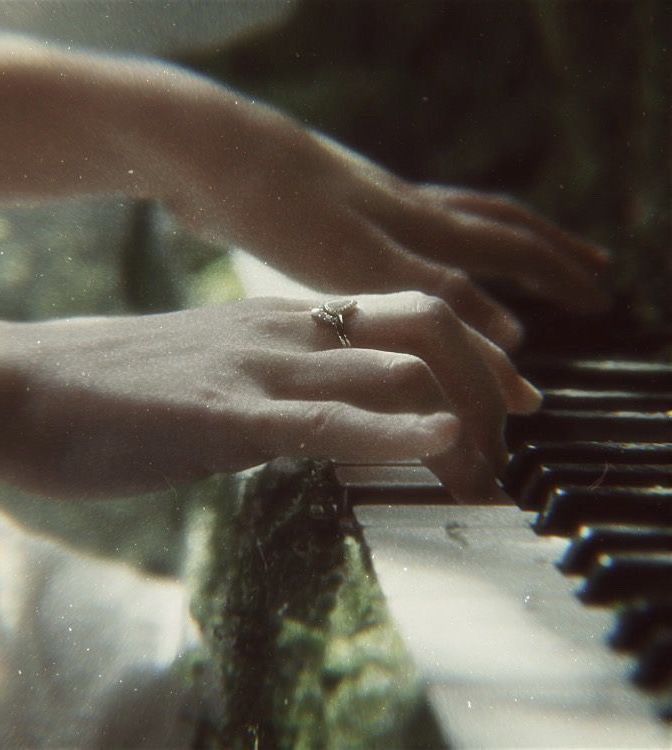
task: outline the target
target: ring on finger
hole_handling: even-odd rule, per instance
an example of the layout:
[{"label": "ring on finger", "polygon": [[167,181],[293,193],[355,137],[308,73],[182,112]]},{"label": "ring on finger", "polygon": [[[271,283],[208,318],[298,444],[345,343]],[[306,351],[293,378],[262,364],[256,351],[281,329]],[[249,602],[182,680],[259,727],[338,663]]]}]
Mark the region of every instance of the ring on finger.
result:
[{"label": "ring on finger", "polygon": [[345,325],[344,318],[348,316],[354,312],[357,306],[357,301],[350,298],[345,298],[341,299],[335,299],[326,301],[319,306],[310,310],[311,318],[320,323],[332,326],[335,330],[341,345],[346,348],[350,348],[352,345],[345,331]]}]

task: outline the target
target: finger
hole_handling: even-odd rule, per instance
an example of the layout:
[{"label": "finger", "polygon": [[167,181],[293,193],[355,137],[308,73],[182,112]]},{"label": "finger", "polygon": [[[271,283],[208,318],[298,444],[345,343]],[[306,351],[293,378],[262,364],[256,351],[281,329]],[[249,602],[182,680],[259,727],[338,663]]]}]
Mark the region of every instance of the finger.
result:
[{"label": "finger", "polygon": [[470,258],[467,262],[467,271],[477,276],[509,279],[533,294],[579,312],[600,312],[609,306],[609,297],[597,284],[598,273],[589,271],[557,251],[545,240],[523,227],[503,224],[481,217],[462,212],[453,212],[452,217],[464,246],[472,250]]},{"label": "finger", "polygon": [[498,383],[471,340],[469,331],[442,300],[420,293],[407,292],[390,295],[362,295],[356,312],[348,319],[348,327],[354,346],[413,354],[426,362],[442,388],[451,411],[459,417],[465,429],[485,456],[496,466],[500,466],[506,453],[503,437],[503,425],[506,411]]},{"label": "finger", "polygon": [[[506,408],[501,386],[508,388],[513,383],[517,389],[524,391],[525,386],[514,382],[518,375],[496,377],[480,352],[481,340],[475,341],[474,331],[463,324],[442,300],[416,291],[384,295],[362,295],[358,297],[358,307],[346,319],[346,332],[355,348],[372,349],[413,355],[425,362],[440,385],[450,411],[458,416],[481,452],[500,470],[504,467],[508,456],[503,437],[503,431]],[[311,303],[292,301],[297,312],[276,316],[271,320],[274,328],[272,341],[280,342],[277,346],[289,356],[300,346],[306,351],[340,348],[335,331],[327,325],[316,323],[307,313]],[[515,403],[515,396],[507,397]]]},{"label": "finger", "polygon": [[508,412],[518,414],[528,414],[537,410],[541,405],[543,397],[539,390],[526,379],[521,376],[503,351],[496,346],[493,342],[484,337],[476,331],[472,331],[473,340],[483,358],[488,364],[499,384]]},{"label": "finger", "polygon": [[506,351],[513,351],[519,347],[523,339],[523,326],[510,312],[472,282],[466,274],[460,271],[443,269],[437,264],[432,264],[437,288],[431,289],[429,283],[423,291],[435,294],[449,303],[457,315],[467,324]]},{"label": "finger", "polygon": [[409,413],[381,414],[336,401],[313,401],[273,400],[268,402],[268,410],[257,420],[259,437],[268,456],[304,456],[329,458],[341,462],[375,462],[402,461],[433,456],[445,452],[456,439],[460,431],[459,420],[448,412],[429,415],[421,415]]},{"label": "finger", "polygon": [[362,233],[378,251],[384,261],[370,269],[367,278],[366,292],[392,292],[412,289],[438,296],[450,305],[461,319],[506,350],[516,349],[522,339],[522,326],[508,310],[479,288],[460,270],[448,268],[443,264],[417,255],[405,249],[378,227],[363,221]]},{"label": "finger", "polygon": [[564,230],[508,197],[479,193],[475,191],[435,188],[430,186],[429,190],[434,194],[434,198],[442,201],[447,207],[481,215],[495,221],[508,223],[525,227],[535,232],[541,237],[553,244],[567,257],[573,258],[577,261],[596,271],[601,271],[609,264],[610,253],[603,247],[586,241]]},{"label": "finger", "polygon": [[508,279],[534,294],[579,312],[594,312],[606,309],[610,299],[598,286],[595,276],[597,272],[558,251],[554,244],[526,226],[499,222],[486,216],[447,208],[442,201],[427,199],[428,189],[420,187],[413,202],[413,190],[405,196],[390,197],[365,207],[366,215],[380,226],[394,242],[439,264],[448,264],[462,270],[471,276]]},{"label": "finger", "polygon": [[463,502],[501,502],[509,500],[497,483],[492,467],[460,428],[459,422],[452,414],[442,413],[426,416],[411,414],[390,415],[373,413],[344,403],[331,401],[291,401],[278,400],[270,402],[272,406],[265,417],[266,425],[259,433],[270,437],[265,448],[269,455],[304,456],[328,458],[343,463],[384,462],[405,461],[420,458],[436,475],[456,500]]},{"label": "finger", "polygon": [[301,353],[288,357],[279,353],[270,353],[264,356],[264,369],[262,373],[262,384],[267,394],[276,399],[293,399],[321,401],[339,401],[370,411],[385,413],[405,413],[430,414],[446,409],[447,405],[441,386],[427,364],[418,357],[401,353],[357,348]]},{"label": "finger", "polygon": [[482,453],[466,442],[462,441],[458,438],[454,444],[449,447],[442,454],[425,459],[424,463],[449,490],[453,498],[459,502],[483,504],[494,503],[511,503],[511,500],[498,483],[491,466]]}]

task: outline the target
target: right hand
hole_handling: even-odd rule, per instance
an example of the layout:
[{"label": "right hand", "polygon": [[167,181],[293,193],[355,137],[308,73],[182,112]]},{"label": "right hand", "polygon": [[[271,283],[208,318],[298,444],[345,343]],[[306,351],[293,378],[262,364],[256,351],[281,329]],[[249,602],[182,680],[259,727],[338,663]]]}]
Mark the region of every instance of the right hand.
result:
[{"label": "right hand", "polygon": [[11,440],[2,440],[0,466],[6,479],[50,495],[101,496],[152,490],[220,471],[237,471],[281,455],[332,458],[343,462],[425,461],[458,500],[491,499],[501,494],[495,478],[506,457],[502,434],[506,412],[528,412],[539,406],[539,393],[518,375],[502,351],[460,321],[444,302],[417,292],[362,296],[345,324],[354,349],[341,348],[334,330],[311,319],[309,310],[321,302],[257,298],[226,305],[153,316],[59,320],[43,323],[9,324],[10,368],[3,373],[5,387],[10,373],[15,393]]}]

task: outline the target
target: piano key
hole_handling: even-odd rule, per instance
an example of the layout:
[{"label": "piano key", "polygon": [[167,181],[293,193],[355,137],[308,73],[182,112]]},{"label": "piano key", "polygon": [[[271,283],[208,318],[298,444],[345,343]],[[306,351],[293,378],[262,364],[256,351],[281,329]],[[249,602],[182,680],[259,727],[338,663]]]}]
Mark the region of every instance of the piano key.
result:
[{"label": "piano key", "polygon": [[525,375],[543,388],[595,388],[617,390],[672,392],[672,365],[667,363],[646,362],[630,360],[599,360],[545,357],[541,358],[529,358],[520,366]]},{"label": "piano key", "polygon": [[516,498],[519,507],[525,510],[539,510],[545,505],[549,495],[554,488],[568,485],[590,487],[588,488],[623,486],[630,487],[639,487],[655,486],[672,487],[672,465],[630,465],[588,464],[554,464],[541,464],[531,474]]},{"label": "piano key", "polygon": [[571,411],[542,409],[534,414],[524,417],[510,417],[505,434],[510,447],[516,448],[528,442],[552,435],[554,440],[591,440],[649,442],[668,442],[672,436],[672,412],[586,411],[575,410]]},{"label": "piano key", "polygon": [[653,527],[629,526],[604,526],[600,527],[584,527],[572,541],[557,566],[564,574],[587,574],[597,559],[603,554],[623,552],[672,552],[672,528],[668,529]]},{"label": "piano key", "polygon": [[584,603],[594,605],[604,605],[641,598],[667,597],[672,590],[672,554],[653,554],[649,555],[629,554],[620,554],[616,555],[602,555],[582,585],[577,591],[577,595]]},{"label": "piano key", "polygon": [[543,408],[554,410],[560,410],[625,411],[665,412],[672,408],[672,392],[656,393],[645,391],[627,391],[593,390],[562,388],[564,389],[548,389],[543,391]]},{"label": "piano key", "polygon": [[543,511],[539,513],[534,524],[535,531],[540,534],[551,534],[566,536],[576,533],[580,526],[598,524],[633,524],[672,527],[672,488],[652,488],[606,487],[592,488],[569,486],[554,489]]},{"label": "piano key", "polygon": [[[546,536],[525,538],[524,529],[532,515],[512,507],[486,508],[453,505],[423,468],[339,467],[341,485],[361,524],[372,555],[372,561],[391,610],[413,654],[447,738],[458,746],[482,746],[486,737],[492,746],[510,738],[510,746],[542,746],[548,736],[571,737],[577,746],[644,745],[640,713],[625,716],[638,701],[637,691],[628,691],[624,703],[611,704],[622,680],[622,663],[599,645],[612,620],[609,611],[582,607],[568,594],[573,584],[553,569],[567,542],[549,534],[553,516],[573,532],[595,514],[598,523],[609,523],[616,514],[616,523],[646,524],[647,513],[662,520],[662,530],[672,529],[672,487],[651,488],[651,484],[672,485],[672,379],[660,384],[660,368],[636,363],[612,363],[606,368],[584,363],[573,369],[593,382],[552,383],[541,416],[510,422],[510,444],[523,449],[512,458],[505,489],[525,487],[534,472],[549,487],[556,483],[548,472],[562,472],[563,480],[551,499],[569,492],[570,505],[577,499],[577,507],[548,513],[552,503],[537,518],[537,526],[547,525]],[[558,648],[544,650],[545,636],[538,626],[548,627],[548,634],[576,637],[575,622],[584,615],[604,615],[603,626],[581,632],[581,643],[595,650],[588,659],[573,644],[560,660],[552,658]],[[603,654],[621,676],[601,683],[572,677],[566,685],[587,687],[580,694],[564,692],[564,676],[548,676],[563,665],[585,666],[592,675]],[[509,628],[501,601],[511,592],[513,607],[522,603],[524,620]],[[498,512],[520,525],[520,539],[514,542]],[[622,718],[615,733],[613,722],[600,720],[595,695],[610,717]],[[666,728],[653,741],[655,747],[671,746]],[[590,494],[599,497],[588,502],[575,493],[599,482]],[[427,526],[427,518],[449,517],[436,528]],[[600,553],[612,550],[607,543],[590,554],[604,563]],[[460,625],[475,641],[470,647],[460,635]],[[424,590],[440,581],[442,585],[434,593]],[[435,495],[422,506],[425,491]],[[621,485],[629,478],[635,484],[642,488]],[[597,712],[581,713],[589,703]],[[517,721],[511,721],[511,711],[518,709]],[[484,639],[475,634],[482,623]],[[516,664],[503,664],[515,654]],[[647,381],[656,394],[647,394]],[[626,740],[636,723],[639,729]],[[467,710],[461,705],[469,694]]]},{"label": "piano key", "polygon": [[640,653],[637,664],[632,674],[632,679],[638,686],[648,689],[657,689],[672,683],[672,628],[665,627],[657,631]]},{"label": "piano key", "polygon": [[529,528],[530,515],[513,506],[433,506],[367,505],[353,509],[370,552],[372,565],[401,638],[412,657],[447,745],[454,748],[506,747],[659,748],[671,746],[669,728],[656,718],[651,699],[627,683],[627,664],[604,647],[603,637],[610,630],[612,617],[608,610],[583,607],[572,595],[573,581],[560,575],[553,565],[567,543],[556,537],[534,537]]},{"label": "piano key", "polygon": [[397,503],[411,504],[416,503],[428,504],[437,503],[447,503],[452,500],[446,489],[430,470],[420,463],[402,464],[360,465],[340,464],[335,466],[335,477],[341,492],[340,506],[344,512],[356,505],[376,503],[390,504]]},{"label": "piano key", "polygon": [[669,598],[635,602],[624,607],[619,611],[614,628],[608,637],[608,644],[616,650],[630,651],[641,648],[656,629],[662,626],[672,627],[672,593]]},{"label": "piano key", "polygon": [[527,443],[519,448],[512,457],[507,469],[504,487],[512,497],[517,498],[530,473],[537,466],[543,463],[579,463],[626,464],[630,465],[641,464],[672,465],[672,443],[592,441],[553,441],[542,440]]}]

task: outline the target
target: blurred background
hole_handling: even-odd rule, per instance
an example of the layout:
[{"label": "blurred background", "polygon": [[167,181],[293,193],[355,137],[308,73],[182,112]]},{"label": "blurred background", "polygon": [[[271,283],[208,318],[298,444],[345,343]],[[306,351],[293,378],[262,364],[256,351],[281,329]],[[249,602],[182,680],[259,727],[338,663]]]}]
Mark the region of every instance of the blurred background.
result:
[{"label": "blurred background", "polygon": [[464,185],[513,194],[568,227],[612,248],[616,260],[613,284],[618,296],[613,323],[633,317],[641,324],[671,319],[672,246],[670,240],[670,70],[669,34],[672,5],[653,0],[303,0],[276,27],[237,41],[218,51],[213,49],[179,56],[182,61],[296,115],[304,123],[324,131],[411,180]]},{"label": "blurred background", "polygon": [[[165,57],[200,71],[294,116],[307,126],[319,129],[411,180],[460,185],[514,195],[565,226],[608,246],[615,256],[612,285],[617,299],[611,316],[587,325],[541,305],[512,299],[525,318],[531,341],[582,336],[588,331],[611,335],[672,323],[672,265],[670,215],[670,32],[672,5],[662,0],[141,0],[0,0],[0,30],[29,34],[68,46]],[[0,316],[13,320],[69,315],[159,311],[237,298],[255,286],[226,252],[185,234],[158,205],[127,202],[123,196],[0,210]],[[117,553],[128,545],[125,526],[116,536],[96,522],[90,546]],[[164,513],[166,530],[180,533],[182,500],[151,499],[152,513]],[[167,573],[175,569],[175,545],[153,545],[149,568]],[[9,499],[19,513],[46,518],[44,528],[57,523],[53,509],[26,512],[29,501]],[[71,535],[81,543],[86,537],[80,530]],[[89,511],[74,508],[73,519]],[[498,290],[510,300],[511,290]]]},{"label": "blurred background", "polygon": [[[670,73],[669,30],[672,26],[672,9],[665,0],[146,0],[0,0],[0,29],[30,34],[70,46],[168,57],[269,103],[362,152],[408,179],[460,185],[512,194],[568,227],[607,245],[616,258],[612,283],[618,300],[609,325],[654,324],[672,319],[670,199]],[[198,303],[199,295],[221,301],[241,291],[225,278],[230,269],[222,259],[179,252],[174,260],[174,286],[180,286],[187,275],[217,261],[193,289],[182,294],[182,304]],[[25,263],[7,249],[0,259],[0,315],[27,316],[25,284],[17,284]],[[144,307],[157,307],[168,273],[141,283],[150,298]],[[544,314],[534,307],[528,314],[528,327],[546,326]],[[180,306],[175,287],[166,292],[165,308]],[[98,303],[90,295],[71,312],[85,312]],[[109,226],[103,234],[105,246],[93,254],[110,255]],[[13,309],[12,292],[20,288],[21,309]],[[0,224],[0,237],[11,240],[8,221]],[[53,314],[69,313],[68,306],[55,305]],[[127,227],[131,217],[122,213],[116,217]],[[75,299],[81,301],[82,287],[77,281]],[[59,274],[58,286],[64,289],[64,274]]]}]

